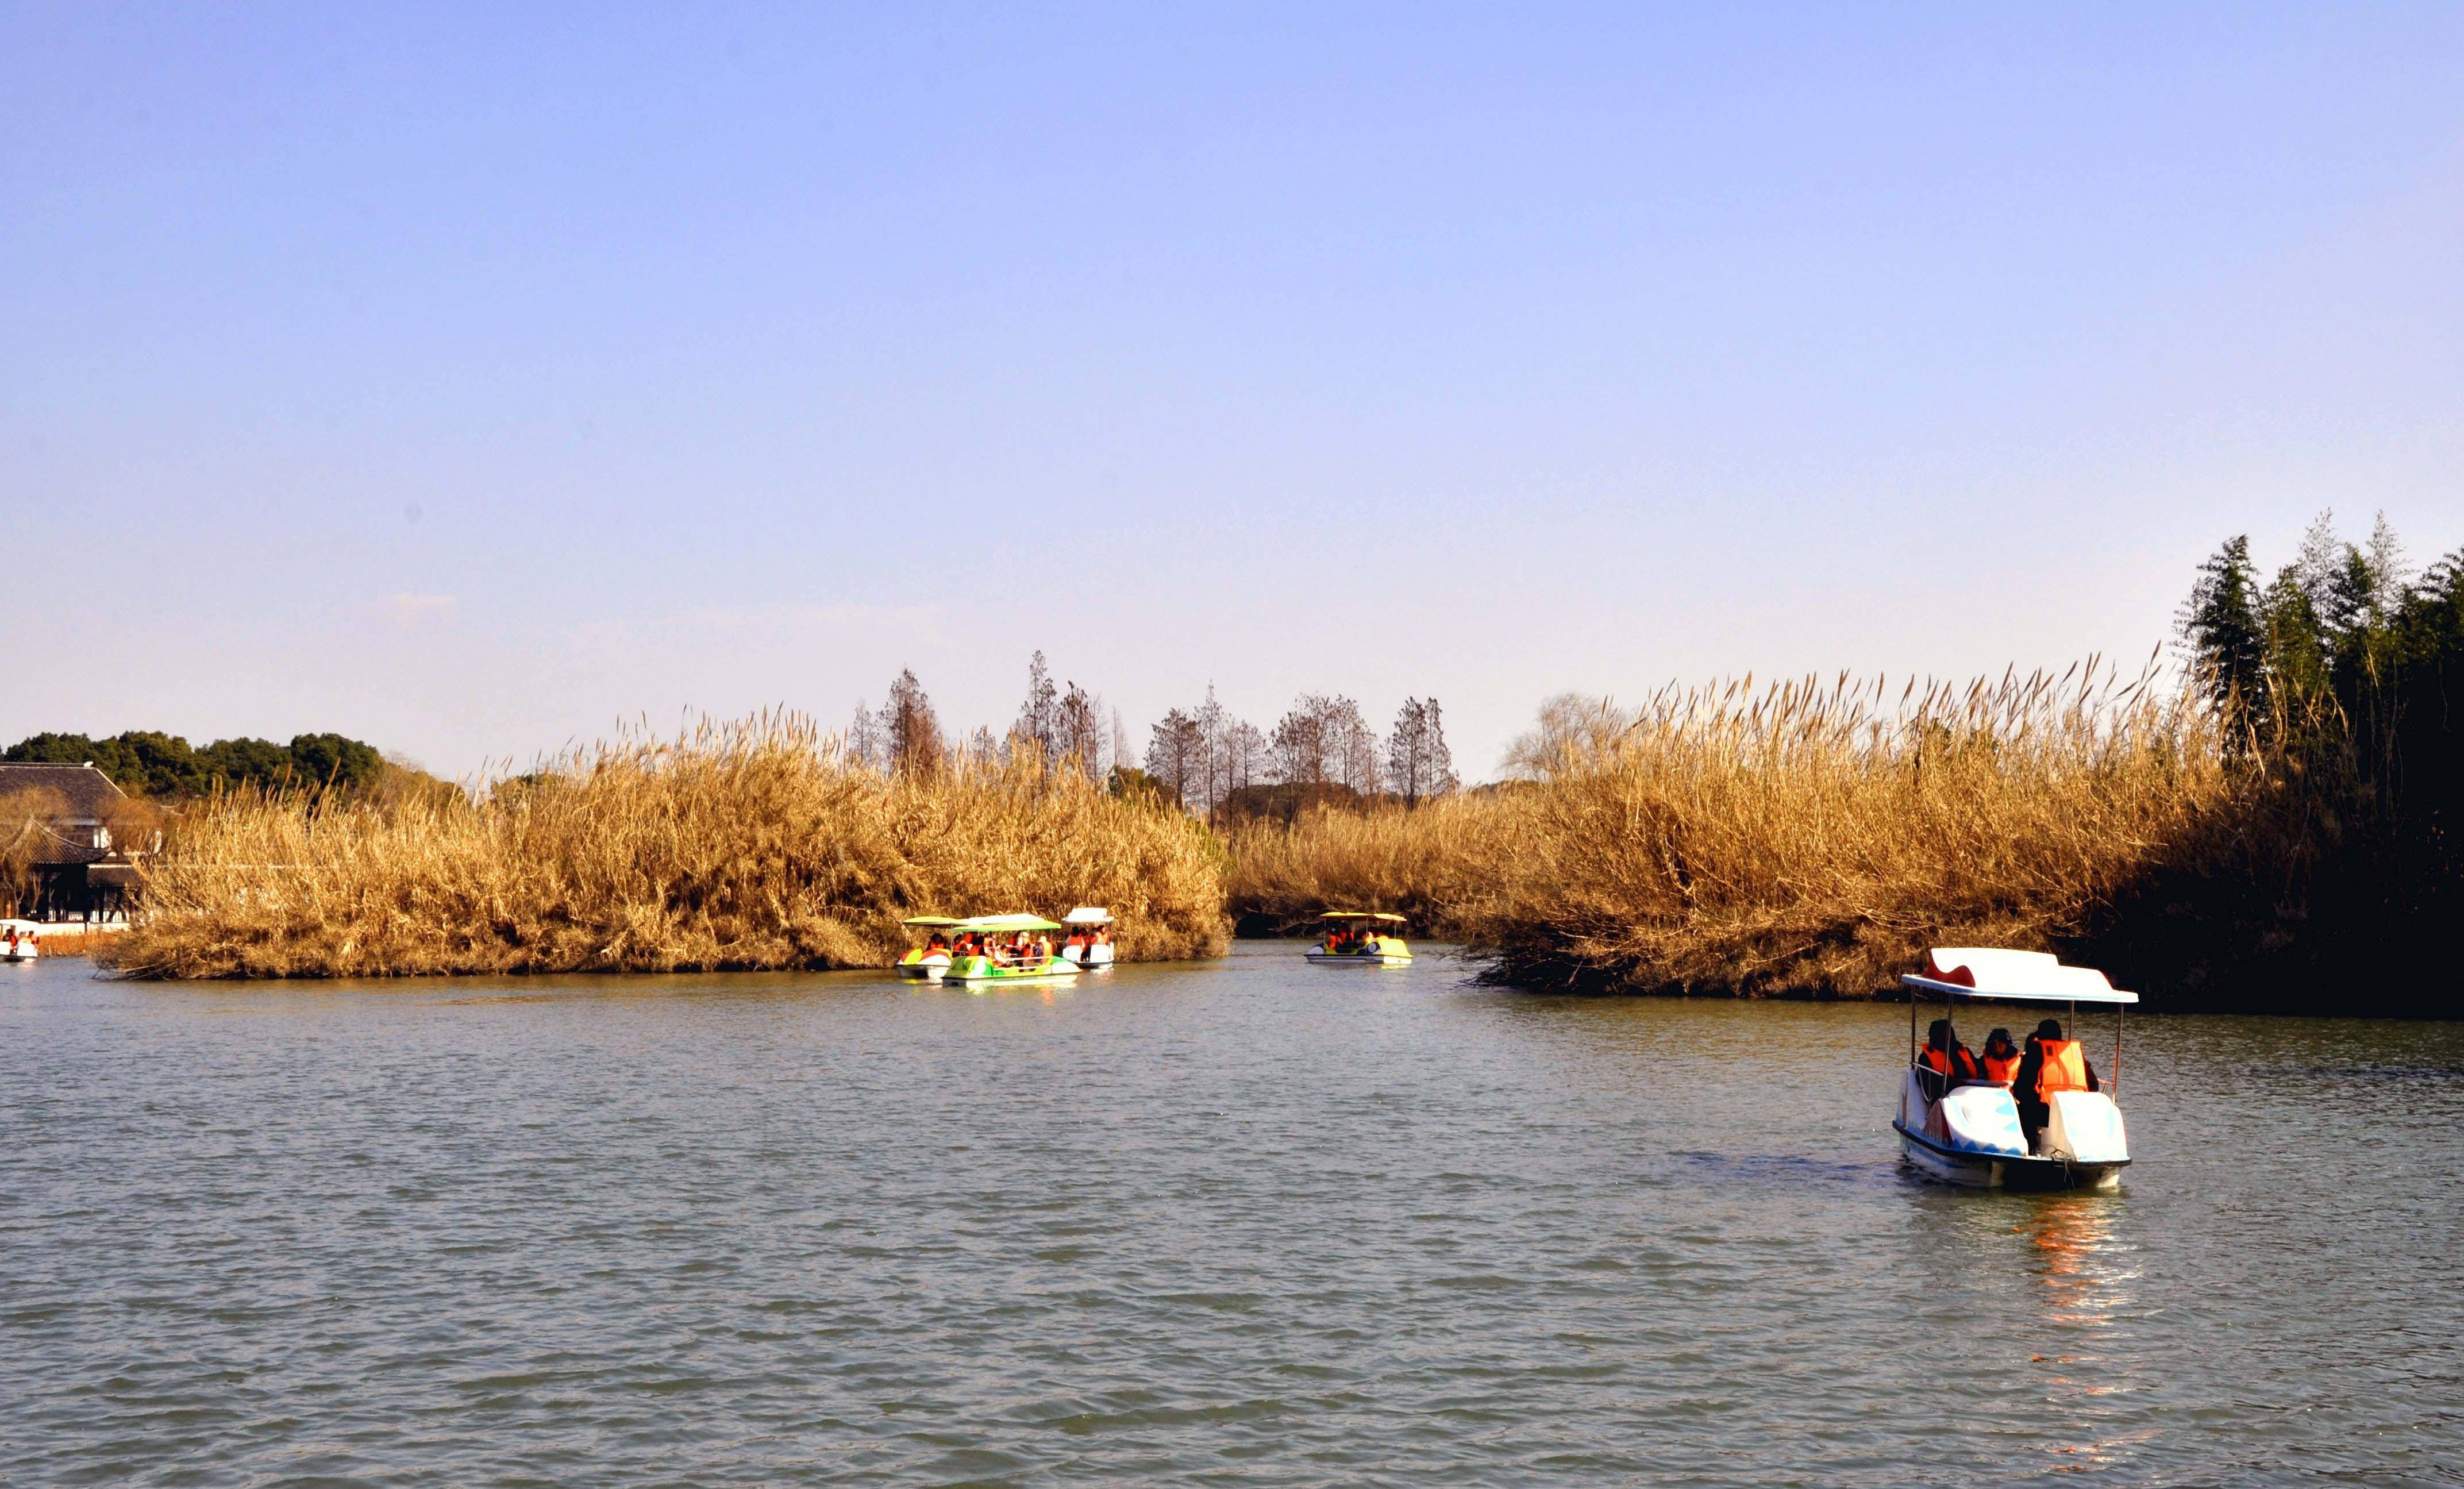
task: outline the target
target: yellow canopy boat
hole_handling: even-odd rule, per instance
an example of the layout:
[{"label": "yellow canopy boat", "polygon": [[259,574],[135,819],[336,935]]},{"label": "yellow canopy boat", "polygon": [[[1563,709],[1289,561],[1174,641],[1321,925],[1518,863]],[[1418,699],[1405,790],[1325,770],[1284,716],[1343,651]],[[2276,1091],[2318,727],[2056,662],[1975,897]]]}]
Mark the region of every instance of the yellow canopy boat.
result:
[{"label": "yellow canopy boat", "polygon": [[1412,954],[1400,934],[1406,917],[1392,912],[1331,911],[1319,917],[1329,925],[1326,934],[1306,955],[1311,964],[1356,966],[1406,966],[1412,962]]}]

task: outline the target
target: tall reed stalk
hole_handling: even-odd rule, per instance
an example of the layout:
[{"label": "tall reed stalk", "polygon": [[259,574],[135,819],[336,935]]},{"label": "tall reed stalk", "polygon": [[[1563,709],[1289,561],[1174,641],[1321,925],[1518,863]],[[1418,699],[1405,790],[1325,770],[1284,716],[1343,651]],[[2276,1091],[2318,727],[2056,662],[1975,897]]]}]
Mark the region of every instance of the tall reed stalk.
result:
[{"label": "tall reed stalk", "polygon": [[1104,795],[1076,772],[979,764],[889,777],[847,760],[835,738],[788,714],[702,725],[672,740],[634,739],[581,750],[476,801],[452,792],[380,800],[240,791],[189,813],[167,850],[143,869],[143,915],[104,955],[123,974],[151,977],[358,975],[887,966],[902,952],[905,916],[1110,907],[1125,959],[1180,957],[1219,951],[1224,943],[1221,855],[1203,830],[1177,815]]}]

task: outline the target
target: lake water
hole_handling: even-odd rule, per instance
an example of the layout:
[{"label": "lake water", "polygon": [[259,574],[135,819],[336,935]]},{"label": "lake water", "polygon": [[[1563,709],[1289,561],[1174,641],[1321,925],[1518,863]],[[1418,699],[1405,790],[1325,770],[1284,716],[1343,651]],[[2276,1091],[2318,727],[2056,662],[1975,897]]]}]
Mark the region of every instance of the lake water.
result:
[{"label": "lake water", "polygon": [[[10,1484],[1345,1484],[2464,1481],[2464,1025],[2213,1018],[2133,1019],[2121,1082],[2137,1162],[2120,1193],[2032,1197],[1946,1192],[1907,1176],[1887,1129],[1905,1047],[1903,1007],[1539,999],[1469,986],[1449,958],[1389,973],[1308,968],[1289,944],[1243,944],[1226,962],[1119,970],[1067,990],[972,995],[854,975],[165,988],[94,981],[81,962],[0,968],[0,1480]],[[2086,1025],[2100,1068],[2111,1061],[2109,1018]]]}]

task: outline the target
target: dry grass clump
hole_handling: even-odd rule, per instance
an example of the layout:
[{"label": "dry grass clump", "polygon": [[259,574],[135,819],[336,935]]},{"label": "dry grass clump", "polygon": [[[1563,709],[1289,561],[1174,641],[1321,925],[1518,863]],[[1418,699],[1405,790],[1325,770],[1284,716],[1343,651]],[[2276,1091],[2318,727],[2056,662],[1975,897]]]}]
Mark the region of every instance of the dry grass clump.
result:
[{"label": "dry grass clump", "polygon": [[890,965],[904,950],[903,917],[1108,905],[1125,959],[1175,958],[1219,952],[1224,943],[1221,857],[1201,829],[1178,816],[1104,795],[1078,774],[1022,763],[886,777],[847,760],[835,740],[790,715],[705,724],[671,741],[637,740],[582,750],[479,800],[429,791],[372,800],[240,792],[191,811],[167,851],[145,865],[142,920],[102,954],[124,974],[158,977],[402,975],[439,974],[808,969]]},{"label": "dry grass clump", "polygon": [[1235,844],[1234,901],[1297,908],[1316,898],[1399,906],[1424,895],[1504,981],[1529,987],[1735,995],[1864,996],[1882,989],[1928,944],[1976,942],[2048,949],[2087,934],[2120,892],[2194,841],[2237,789],[2208,712],[2140,681],[2123,688],[2091,665],[2063,675],[1905,690],[1894,704],[1880,682],[1791,683],[1754,691],[1749,682],[1658,696],[1614,735],[1571,744],[1538,766],[1540,778],[1395,821],[1306,819],[1281,840],[1243,838]]}]

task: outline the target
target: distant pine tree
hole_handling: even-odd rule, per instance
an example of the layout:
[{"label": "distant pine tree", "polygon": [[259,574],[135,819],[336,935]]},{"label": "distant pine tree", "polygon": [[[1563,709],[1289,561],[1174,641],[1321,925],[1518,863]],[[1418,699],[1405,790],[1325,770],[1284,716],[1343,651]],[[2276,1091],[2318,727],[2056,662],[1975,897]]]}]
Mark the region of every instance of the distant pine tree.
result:
[{"label": "distant pine tree", "polygon": [[2259,585],[2250,558],[2247,535],[2233,536],[2201,566],[2198,579],[2177,620],[2178,632],[2203,673],[2217,708],[2235,719],[2255,728],[2265,725],[2270,696],[2267,676],[2269,639],[2261,619]]}]

